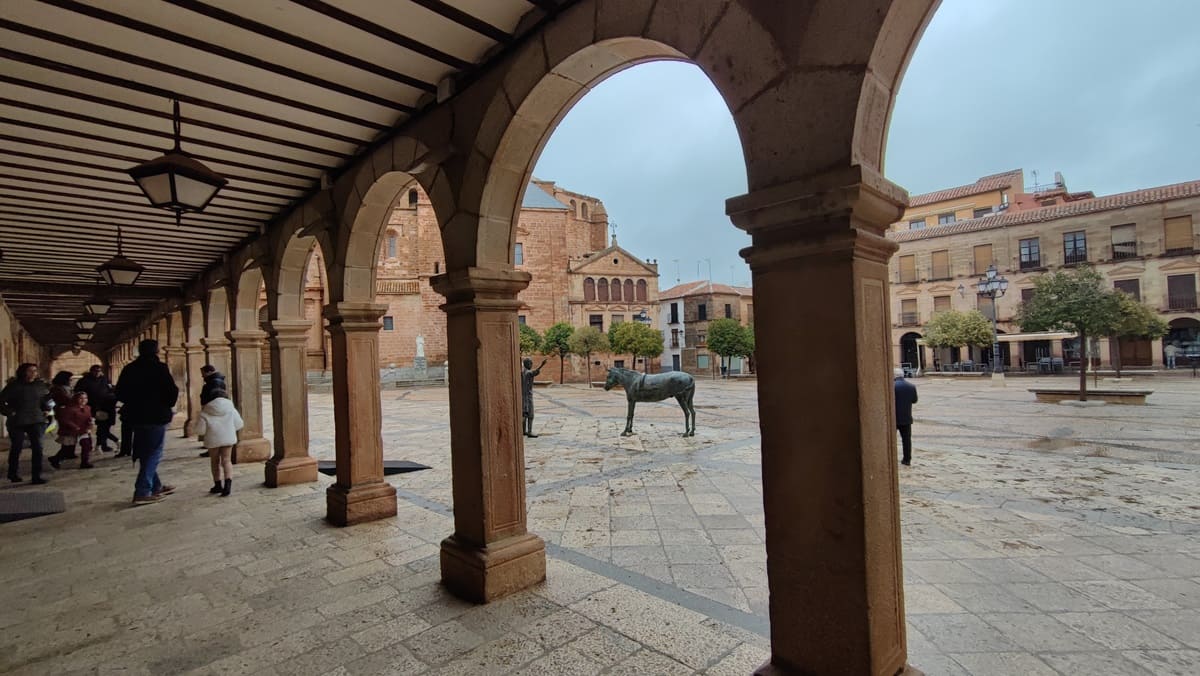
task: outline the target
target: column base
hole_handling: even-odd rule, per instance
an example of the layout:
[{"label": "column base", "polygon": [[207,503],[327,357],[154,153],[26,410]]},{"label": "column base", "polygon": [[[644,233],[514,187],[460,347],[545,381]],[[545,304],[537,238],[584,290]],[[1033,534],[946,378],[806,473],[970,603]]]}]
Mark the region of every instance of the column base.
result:
[{"label": "column base", "polygon": [[396,488],[386,482],[380,481],[375,483],[357,485],[347,488],[336,483],[327,489],[327,511],[326,520],[334,525],[343,527],[396,516],[397,512]]},{"label": "column base", "polygon": [[[768,661],[755,670],[754,676],[800,676],[801,672],[776,665]],[[917,669],[910,665],[904,665],[906,666],[894,676],[924,676],[924,672]]]},{"label": "column base", "polygon": [[237,444],[234,451],[234,463],[241,464],[267,461],[271,456],[271,442],[263,437],[240,440]]},{"label": "column base", "polygon": [[1006,382],[1004,373],[997,373],[993,372],[991,376],[991,382],[992,386],[997,387],[1005,387]]},{"label": "column base", "polygon": [[309,456],[277,459],[271,458],[265,463],[265,485],[272,488],[284,485],[313,482],[317,481],[318,465],[316,459]]},{"label": "column base", "polygon": [[452,535],[441,543],[441,565],[442,583],[449,591],[460,598],[477,603],[487,603],[542,582],[546,577],[545,541],[535,535],[527,533],[480,547],[465,544]]}]

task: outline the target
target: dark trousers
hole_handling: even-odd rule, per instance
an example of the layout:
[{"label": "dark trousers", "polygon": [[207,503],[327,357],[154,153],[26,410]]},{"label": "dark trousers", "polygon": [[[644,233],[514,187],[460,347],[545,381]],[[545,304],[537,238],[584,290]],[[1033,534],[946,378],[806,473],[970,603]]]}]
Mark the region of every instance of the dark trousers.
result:
[{"label": "dark trousers", "polygon": [[96,443],[101,450],[108,451],[109,441],[113,439],[111,432],[114,423],[111,416],[106,420],[96,420]]},{"label": "dark trousers", "polygon": [[27,438],[29,441],[32,454],[32,478],[36,480],[41,477],[43,454],[43,446],[42,442],[45,428],[44,424],[17,425],[9,423],[7,428],[11,444],[8,460],[8,475],[10,479],[19,476],[19,461],[21,450]]},{"label": "dark trousers", "polygon": [[912,453],[911,429],[911,425],[896,425],[901,438],[902,446],[902,462],[910,462]]},{"label": "dark trousers", "polygon": [[134,426],[130,423],[122,421],[121,425],[120,444],[120,453],[123,455],[131,455],[133,450]]}]

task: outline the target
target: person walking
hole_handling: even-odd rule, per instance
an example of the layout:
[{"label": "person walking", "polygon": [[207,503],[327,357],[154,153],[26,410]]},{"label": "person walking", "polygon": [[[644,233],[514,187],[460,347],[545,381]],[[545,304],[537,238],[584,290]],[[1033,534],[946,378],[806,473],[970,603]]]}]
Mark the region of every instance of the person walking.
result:
[{"label": "person walking", "polygon": [[46,423],[46,410],[50,406],[49,387],[44,380],[38,379],[38,367],[32,363],[24,363],[19,366],[15,375],[0,392],[0,414],[7,418],[6,425],[11,444],[8,459],[8,479],[15,484],[23,480],[19,475],[19,457],[27,438],[29,442],[32,456],[31,473],[31,484],[45,484],[46,480],[42,478],[43,440]]},{"label": "person walking", "polygon": [[108,446],[110,441],[116,442],[120,440],[110,432],[115,423],[116,409],[116,401],[112,384],[105,375],[102,366],[97,364],[92,366],[87,374],[80,378],[74,389],[75,392],[85,392],[88,396],[89,404],[93,412],[99,450],[106,453],[110,451]]},{"label": "person walking", "polygon": [[1164,353],[1166,360],[1166,368],[1172,370],[1176,368],[1177,357],[1179,353],[1179,347],[1174,343],[1169,343],[1164,349]]},{"label": "person walking", "polygon": [[80,462],[79,469],[89,469],[94,467],[90,462],[90,454],[92,450],[92,441],[90,435],[93,424],[92,412],[88,402],[87,392],[76,392],[66,406],[55,408],[59,426],[58,442],[61,448],[56,454],[48,458],[48,462],[57,470],[62,460],[75,457],[75,449],[78,445]]},{"label": "person walking", "polygon": [[[210,364],[205,364],[200,370],[203,380],[200,396],[200,403],[203,408],[214,399],[217,391],[227,392],[225,376],[218,371],[215,367]],[[206,450],[200,453],[200,457],[210,457],[210,448],[205,444]],[[197,436],[201,438],[203,444],[203,432],[198,432]]]},{"label": "person walking", "polygon": [[912,413],[912,405],[918,402],[917,387],[904,378],[904,373],[902,369],[894,369],[894,387],[896,422],[902,444],[902,455],[901,464],[907,466],[911,464],[912,451],[911,428],[913,422]]},{"label": "person walking", "polygon": [[[56,373],[50,384],[49,396],[54,405],[52,413],[54,422],[45,430],[46,434],[55,435],[61,424],[59,413],[70,405],[72,396],[70,382],[73,377],[73,373],[68,371],[61,371]],[[61,448],[54,457],[59,458],[76,458],[75,449],[72,445],[65,454]],[[57,468],[57,464],[50,463]]]},{"label": "person walking", "polygon": [[230,495],[233,469],[232,458],[233,447],[237,442],[237,432],[243,428],[244,422],[229,396],[224,390],[214,390],[210,401],[204,405],[201,411],[198,428],[209,454],[214,485],[208,492],[226,497]]},{"label": "person walking", "polygon": [[140,464],[135,486],[133,505],[153,504],[176,490],[174,486],[163,484],[158,475],[157,469],[162,457],[167,425],[172,419],[179,392],[167,366],[158,358],[158,341],[147,338],[138,344],[138,357],[122,370],[116,389],[116,399],[123,403],[123,422],[134,427],[133,454]]}]

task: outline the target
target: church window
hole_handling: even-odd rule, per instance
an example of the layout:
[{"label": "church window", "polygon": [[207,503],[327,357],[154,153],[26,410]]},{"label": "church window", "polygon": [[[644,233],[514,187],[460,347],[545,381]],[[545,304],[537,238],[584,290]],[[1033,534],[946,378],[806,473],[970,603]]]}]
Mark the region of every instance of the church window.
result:
[{"label": "church window", "polygon": [[627,278],[624,283],[624,292],[626,301],[631,302],[635,300],[645,300],[644,296],[644,292],[639,296],[635,294],[635,286],[633,280]]},{"label": "church window", "polygon": [[518,318],[518,323],[521,325],[526,325],[526,316],[524,315],[519,315]]},{"label": "church window", "polygon": [[[611,283],[611,299],[614,301],[622,301],[622,290],[620,280],[614,278]],[[626,300],[631,300],[631,298],[626,298]]]},{"label": "church window", "polygon": [[440,263],[435,261],[434,266],[434,274],[439,274],[440,270]]},{"label": "church window", "polygon": [[394,318],[391,316],[383,316],[383,331],[394,331]]},{"label": "church window", "polygon": [[584,301],[596,301],[596,289],[595,280],[589,277],[584,280]]},{"label": "church window", "polygon": [[581,215],[582,219],[588,219],[589,215],[588,210],[588,204],[585,202],[581,204]]},{"label": "church window", "polygon": [[609,283],[607,279],[601,278],[598,283],[597,288],[597,300],[601,302],[607,302],[610,300],[609,293]]},{"label": "church window", "polygon": [[706,303],[699,303],[697,307],[698,313],[698,320],[701,321],[707,320],[707,308]]},{"label": "church window", "polygon": [[408,190],[408,205],[411,207],[416,207],[418,202],[418,192],[415,188]]},{"label": "church window", "polygon": [[516,243],[514,246],[514,265],[523,265],[523,243]]},{"label": "church window", "polygon": [[597,314],[590,314],[589,317],[589,326],[590,326],[600,331],[603,331],[603,315]]},{"label": "church window", "polygon": [[643,279],[637,281],[636,296],[637,301],[642,302],[647,302],[648,294],[647,282]]},{"label": "church window", "polygon": [[392,259],[397,258],[397,244],[398,238],[396,232],[389,232],[387,238],[387,258]]}]

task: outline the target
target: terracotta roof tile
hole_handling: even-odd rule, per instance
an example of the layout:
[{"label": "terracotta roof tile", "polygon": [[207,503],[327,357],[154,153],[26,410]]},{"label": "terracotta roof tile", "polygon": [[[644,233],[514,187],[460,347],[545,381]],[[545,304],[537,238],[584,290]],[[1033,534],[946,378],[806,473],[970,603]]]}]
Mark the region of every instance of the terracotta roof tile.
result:
[{"label": "terracotta roof tile", "polygon": [[698,295],[720,294],[741,296],[752,295],[752,290],[747,287],[738,287],[715,283],[705,280],[678,284],[677,285],[659,293],[659,299],[680,298]]},{"label": "terracotta roof tile", "polygon": [[1017,169],[1005,172],[979,178],[975,183],[946,189],[924,194],[912,195],[909,200],[909,207],[916,207],[943,201],[1012,187],[1016,185],[1019,190],[1023,188],[1023,169]]},{"label": "terracotta roof tile", "polygon": [[889,231],[888,237],[899,242],[904,242],[1038,222],[1171,200],[1200,196],[1200,180],[1081,200],[1054,206],[999,214],[916,230]]}]

